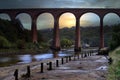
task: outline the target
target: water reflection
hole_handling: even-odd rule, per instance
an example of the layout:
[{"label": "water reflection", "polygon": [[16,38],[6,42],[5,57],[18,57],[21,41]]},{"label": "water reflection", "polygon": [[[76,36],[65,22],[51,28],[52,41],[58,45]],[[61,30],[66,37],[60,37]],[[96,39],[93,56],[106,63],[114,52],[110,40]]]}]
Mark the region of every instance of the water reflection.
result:
[{"label": "water reflection", "polygon": [[[73,54],[61,51],[58,52],[54,51],[53,51],[51,52],[46,53],[34,54],[35,55],[31,54],[18,55],[10,56],[11,55],[7,56],[1,56],[0,59],[0,66],[5,66],[8,65],[15,64],[20,63],[18,64],[23,63],[29,63],[35,61],[40,61],[45,59],[54,58],[66,56],[69,56]],[[1,64],[2,62],[2,65]]]},{"label": "water reflection", "polygon": [[53,58],[53,54],[45,53],[47,54],[42,54],[34,55],[34,58],[38,61],[45,59],[52,58]]},{"label": "water reflection", "polygon": [[17,55],[19,56],[19,60],[23,62],[20,63],[28,63],[32,62],[31,58],[32,59],[31,55],[27,54],[28,55]]},{"label": "water reflection", "polygon": [[58,52],[59,51],[53,51],[53,57],[55,58],[59,57]]},{"label": "water reflection", "polygon": [[10,60],[11,59],[7,57],[3,58],[5,57],[0,57],[0,62],[5,62]]},{"label": "water reflection", "polygon": [[0,56],[0,68],[1,66],[5,66],[8,65],[6,66],[15,64],[18,62],[19,62],[18,56],[14,56],[16,55],[12,56],[14,55],[10,56]]}]

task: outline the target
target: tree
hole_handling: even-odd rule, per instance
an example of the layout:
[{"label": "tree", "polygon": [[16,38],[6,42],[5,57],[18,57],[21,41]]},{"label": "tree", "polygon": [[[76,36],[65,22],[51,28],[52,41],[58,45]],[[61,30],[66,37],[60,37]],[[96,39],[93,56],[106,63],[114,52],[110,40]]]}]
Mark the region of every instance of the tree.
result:
[{"label": "tree", "polygon": [[9,48],[11,44],[10,43],[5,37],[1,36],[0,37],[0,48]]},{"label": "tree", "polygon": [[113,28],[112,39],[110,45],[110,49],[112,50],[119,46],[120,46],[120,23],[119,25],[115,25]]},{"label": "tree", "polygon": [[25,47],[25,41],[23,40],[19,40],[21,39],[17,40],[17,48],[20,49],[24,49]]},{"label": "tree", "polygon": [[66,47],[70,47],[72,45],[72,41],[66,38],[65,38],[60,41],[61,45],[61,47],[65,48]]}]

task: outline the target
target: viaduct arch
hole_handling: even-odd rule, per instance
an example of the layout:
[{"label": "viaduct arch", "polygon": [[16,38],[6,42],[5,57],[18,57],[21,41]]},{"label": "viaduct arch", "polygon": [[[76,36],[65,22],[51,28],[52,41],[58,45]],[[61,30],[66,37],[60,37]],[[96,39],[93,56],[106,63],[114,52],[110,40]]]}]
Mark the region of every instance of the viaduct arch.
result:
[{"label": "viaduct arch", "polygon": [[64,13],[68,12],[74,14],[74,15],[76,19],[76,28],[75,33],[76,31],[75,36],[76,34],[75,43],[75,51],[79,51],[81,48],[80,29],[79,25],[80,27],[79,22],[81,21],[79,21],[81,16],[86,13],[91,12],[97,14],[100,18],[100,46],[98,47],[103,48],[104,46],[104,41],[103,26],[103,20],[105,15],[109,13],[116,13],[120,18],[120,9],[110,8],[111,9],[101,8],[40,8],[32,9],[28,8],[30,9],[0,9],[0,13],[4,13],[9,15],[12,21],[13,20],[14,20],[18,14],[22,13],[26,13],[30,15],[32,20],[32,29],[31,27],[32,32],[32,36],[33,42],[37,42],[37,31],[36,24],[37,18],[40,14],[45,13],[51,13],[53,15],[54,19],[54,28],[53,35],[54,33],[53,38],[53,43],[52,48],[55,50],[59,50],[60,48],[59,30],[59,17]]}]

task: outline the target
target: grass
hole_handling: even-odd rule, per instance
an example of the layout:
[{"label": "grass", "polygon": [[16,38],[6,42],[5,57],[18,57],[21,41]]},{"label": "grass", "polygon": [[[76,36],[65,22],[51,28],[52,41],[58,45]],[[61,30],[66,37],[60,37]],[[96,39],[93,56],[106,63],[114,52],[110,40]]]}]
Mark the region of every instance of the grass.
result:
[{"label": "grass", "polygon": [[120,47],[114,50],[115,51],[110,52],[110,57],[112,57],[113,61],[113,63],[109,66],[108,73],[107,80],[120,80]]}]

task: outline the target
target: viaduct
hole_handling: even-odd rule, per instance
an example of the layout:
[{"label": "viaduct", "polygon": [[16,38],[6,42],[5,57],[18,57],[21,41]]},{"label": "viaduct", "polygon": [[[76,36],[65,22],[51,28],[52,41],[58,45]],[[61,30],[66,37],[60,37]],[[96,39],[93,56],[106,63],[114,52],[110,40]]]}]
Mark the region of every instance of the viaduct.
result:
[{"label": "viaduct", "polygon": [[37,8],[33,9],[35,8],[31,9],[29,8],[27,9],[0,9],[0,14],[3,13],[8,14],[10,16],[11,20],[15,20],[16,16],[21,13],[26,13],[30,15],[32,20],[32,24],[31,28],[32,34],[32,38],[33,42],[37,42],[37,34],[36,21],[38,16],[43,13],[51,13],[53,15],[54,19],[54,24],[53,39],[53,43],[52,48],[55,50],[59,50],[60,48],[59,30],[59,17],[64,13],[68,12],[74,14],[76,19],[76,23],[75,38],[76,36],[75,41],[75,51],[79,51],[81,48],[80,30],[80,24],[79,26],[80,22],[79,24],[80,20],[79,22],[81,16],[86,13],[90,12],[94,13],[98,15],[100,19],[100,41],[99,45],[101,45],[98,47],[103,48],[104,46],[104,40],[103,25],[103,19],[106,14],[110,13],[114,13],[118,15],[120,18],[120,9],[110,8],[111,9],[103,8]]}]

